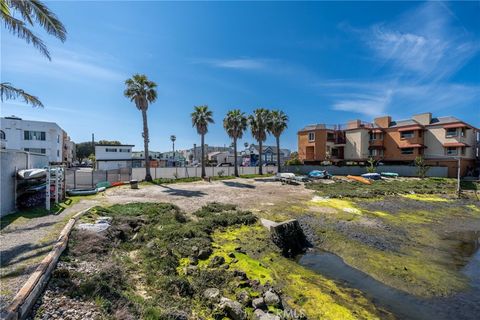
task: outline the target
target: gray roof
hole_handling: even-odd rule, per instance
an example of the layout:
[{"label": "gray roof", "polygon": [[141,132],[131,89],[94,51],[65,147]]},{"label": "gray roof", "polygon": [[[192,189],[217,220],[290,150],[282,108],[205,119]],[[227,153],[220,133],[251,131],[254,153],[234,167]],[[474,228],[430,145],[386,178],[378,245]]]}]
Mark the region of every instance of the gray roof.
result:
[{"label": "gray roof", "polygon": [[416,121],[412,119],[407,119],[405,120],[391,121],[389,125],[389,128],[396,127],[408,126],[413,125],[422,125]]},{"label": "gray roof", "polygon": [[301,129],[300,131],[307,131],[321,129],[326,129],[326,128],[325,124],[311,124],[313,125],[308,125]]},{"label": "gray roof", "polygon": [[447,116],[443,117],[439,117],[433,118],[432,119],[430,123],[431,124],[441,124],[458,122],[462,122],[462,121],[455,117],[451,116]]}]

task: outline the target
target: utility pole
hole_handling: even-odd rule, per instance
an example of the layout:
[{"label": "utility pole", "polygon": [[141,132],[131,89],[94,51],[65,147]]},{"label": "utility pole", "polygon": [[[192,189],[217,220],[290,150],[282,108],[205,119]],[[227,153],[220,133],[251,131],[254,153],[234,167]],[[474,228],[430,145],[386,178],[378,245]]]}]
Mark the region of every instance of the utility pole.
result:
[{"label": "utility pole", "polygon": [[170,139],[172,142],[172,148],[173,154],[172,165],[175,166],[175,146],[176,136],[171,134]]},{"label": "utility pole", "polygon": [[460,178],[461,172],[461,158],[459,155],[458,160],[458,162],[457,167],[458,165],[457,172],[457,193],[459,198],[460,198],[461,192]]}]

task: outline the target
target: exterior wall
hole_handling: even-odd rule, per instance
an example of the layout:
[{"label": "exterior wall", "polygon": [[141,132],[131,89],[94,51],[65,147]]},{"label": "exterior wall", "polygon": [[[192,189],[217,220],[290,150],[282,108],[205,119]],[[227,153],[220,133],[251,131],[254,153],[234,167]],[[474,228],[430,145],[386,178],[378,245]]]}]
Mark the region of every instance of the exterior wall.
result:
[{"label": "exterior wall", "polygon": [[368,130],[364,129],[357,129],[353,130],[346,130],[346,141],[344,155],[345,160],[364,160],[368,158],[369,150],[368,151],[369,143],[369,135]]},{"label": "exterior wall", "polygon": [[[458,173],[458,162],[459,161],[455,160],[435,159],[431,159],[426,161],[427,165],[434,166],[448,167],[448,177],[452,178],[456,178]],[[473,168],[475,164],[475,160],[462,160],[460,166],[460,174],[462,177],[466,175],[467,172],[469,167]]]},{"label": "exterior wall", "polygon": [[413,153],[409,155],[405,155],[401,153],[401,146],[407,146],[410,144],[423,144],[423,132],[421,138],[419,135],[420,130],[414,130],[414,137],[407,139],[401,139],[401,131],[398,131],[399,128],[386,129],[383,136],[384,154],[383,159],[386,161],[412,161],[418,156],[422,155],[422,148],[414,148]]},{"label": "exterior wall", "polygon": [[16,150],[2,149],[4,150],[0,150],[0,168],[1,166],[0,175],[0,217],[6,215],[15,211],[16,204],[15,193],[15,188],[16,170],[36,168],[42,168],[48,165],[48,159],[46,155],[34,154]]},{"label": "exterior wall", "polygon": [[[114,146],[102,145],[98,145],[96,146],[95,147],[95,154],[96,160],[130,160],[132,157],[132,149],[133,145],[118,145]],[[107,148],[110,149],[116,149],[116,152],[106,152]],[[120,149],[124,149],[129,151],[127,152],[123,151],[121,152],[120,153]]]},{"label": "exterior wall", "polygon": [[109,170],[125,168],[130,168],[132,165],[132,161],[128,160],[124,160],[104,161],[100,160],[99,162],[97,159],[96,164],[96,168],[99,170]]},{"label": "exterior wall", "polygon": [[437,158],[441,156],[445,155],[445,148],[442,144],[448,143],[452,143],[457,142],[464,143],[470,146],[465,148],[465,152],[464,157],[470,159],[474,159],[475,157],[476,133],[474,129],[469,129],[465,130],[465,136],[463,137],[459,136],[455,137],[446,137],[446,130],[441,126],[428,126],[425,135],[425,143],[428,147],[425,151],[425,158]]},{"label": "exterior wall", "polygon": [[[318,130],[307,131],[303,131],[298,133],[298,152],[299,160],[304,161],[324,161],[326,158],[326,154],[327,130],[323,129],[316,129]],[[314,147],[313,159],[307,159],[307,147]],[[315,137],[314,141],[309,141],[308,136],[310,132],[315,132]]]},{"label": "exterior wall", "polygon": [[[25,151],[25,148],[44,149],[49,162],[63,162],[63,131],[56,123],[15,119],[1,118],[1,130],[4,131],[6,137],[5,144],[7,149],[13,149]],[[24,140],[24,131],[30,131],[36,131],[45,132],[45,140]]]}]

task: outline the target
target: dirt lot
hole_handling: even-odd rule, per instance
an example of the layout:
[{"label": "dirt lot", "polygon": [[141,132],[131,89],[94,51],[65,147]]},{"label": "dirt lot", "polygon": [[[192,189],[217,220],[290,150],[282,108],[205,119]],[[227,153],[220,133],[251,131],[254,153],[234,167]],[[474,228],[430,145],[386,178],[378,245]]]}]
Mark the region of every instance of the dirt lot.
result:
[{"label": "dirt lot", "polygon": [[199,182],[172,184],[160,186],[158,185],[141,185],[139,190],[131,189],[129,187],[113,188],[106,191],[105,200],[109,203],[113,204],[135,202],[165,202],[172,203],[178,206],[183,210],[190,213],[211,202],[217,202],[235,204],[242,209],[255,211],[264,210],[274,205],[281,204],[292,204],[303,201],[307,201],[312,198],[314,191],[307,189],[300,185],[283,185],[278,182],[274,182],[273,178],[264,178],[262,179],[236,179],[210,182]]}]

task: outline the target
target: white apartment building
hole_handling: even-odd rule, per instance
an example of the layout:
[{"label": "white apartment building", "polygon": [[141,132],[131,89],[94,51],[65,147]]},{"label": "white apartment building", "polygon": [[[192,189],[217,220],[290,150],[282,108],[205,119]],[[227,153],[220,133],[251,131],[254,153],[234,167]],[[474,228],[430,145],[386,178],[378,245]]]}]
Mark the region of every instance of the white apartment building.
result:
[{"label": "white apartment building", "polygon": [[46,155],[49,162],[54,162],[59,163],[63,161],[64,144],[64,132],[60,126],[52,122],[48,122],[29,120],[24,120],[14,116],[9,117],[4,117],[0,118],[0,126],[1,130],[0,135],[2,139],[2,148],[8,149],[19,150]]},{"label": "white apartment building", "polygon": [[135,145],[95,145],[95,150],[96,170],[108,170],[126,168],[132,168],[132,149]]}]

